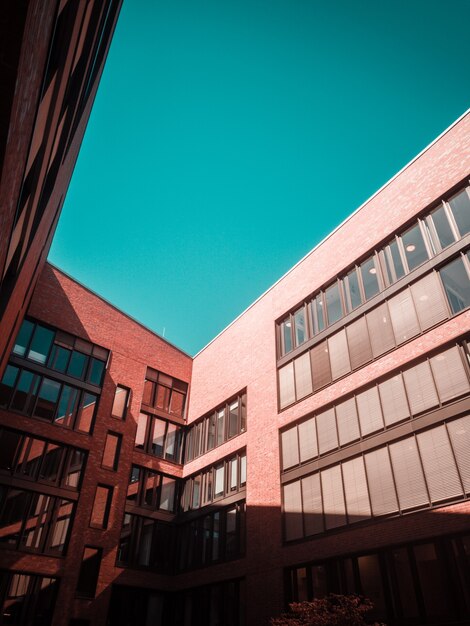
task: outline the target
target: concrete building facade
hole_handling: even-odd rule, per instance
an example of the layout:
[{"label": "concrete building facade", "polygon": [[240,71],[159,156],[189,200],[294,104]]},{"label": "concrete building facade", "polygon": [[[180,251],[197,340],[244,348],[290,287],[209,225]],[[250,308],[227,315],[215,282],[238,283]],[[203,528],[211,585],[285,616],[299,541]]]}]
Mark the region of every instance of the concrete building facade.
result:
[{"label": "concrete building facade", "polygon": [[467,341],[470,336],[470,116],[468,112],[389,182],[193,358],[178,349],[51,265],[44,265],[31,300],[9,305],[15,313],[0,386],[0,624],[71,626],[203,626],[255,626],[280,613],[288,601],[322,597],[329,592],[365,594],[375,603],[373,618],[392,624],[466,624],[470,618],[470,362]]}]

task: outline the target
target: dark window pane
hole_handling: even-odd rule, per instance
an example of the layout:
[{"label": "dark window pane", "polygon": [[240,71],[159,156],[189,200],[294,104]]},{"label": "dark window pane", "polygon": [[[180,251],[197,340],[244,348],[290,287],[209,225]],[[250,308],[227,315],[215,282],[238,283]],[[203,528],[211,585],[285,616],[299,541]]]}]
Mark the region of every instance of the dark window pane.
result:
[{"label": "dark window pane", "polygon": [[453,313],[457,313],[470,305],[470,284],[468,276],[461,257],[455,260],[444,267],[439,271],[444,285],[449,304]]},{"label": "dark window pane", "polygon": [[162,477],[161,492],[160,502],[159,509],[166,510],[172,512],[174,511],[174,502],[175,496],[176,482],[174,479],[164,476]]},{"label": "dark window pane", "polygon": [[328,320],[328,324],[330,325],[339,320],[343,315],[339,287],[338,283],[335,283],[327,289],[325,293],[326,297],[326,301]]},{"label": "dark window pane", "polygon": [[19,356],[24,356],[32,334],[34,326],[34,324],[28,320],[24,320],[19,331],[13,350],[13,353]]},{"label": "dark window pane", "polygon": [[358,307],[362,302],[358,279],[357,270],[353,269],[347,276],[344,282],[345,286],[346,296],[346,300],[348,311],[351,311]]},{"label": "dark window pane", "polygon": [[28,358],[39,363],[44,364],[46,363],[48,354],[54,337],[54,332],[38,325],[35,330],[31,344],[28,353]]},{"label": "dark window pane", "polygon": [[44,378],[41,385],[36,406],[34,410],[34,416],[44,419],[51,420],[53,419],[60,390],[60,383],[46,378]]},{"label": "dark window pane", "polygon": [[9,403],[11,398],[18,373],[19,369],[13,366],[8,365],[5,371],[4,375],[0,384],[0,406],[7,407]]},{"label": "dark window pane", "polygon": [[88,358],[87,356],[77,351],[73,351],[68,368],[68,374],[79,379],[83,379]]},{"label": "dark window pane", "polygon": [[66,487],[69,487],[74,489],[78,489],[80,483],[81,473],[84,466],[85,460],[85,453],[79,450],[74,449],[69,451],[69,464],[66,470],[64,478],[64,483]]},{"label": "dark window pane", "polygon": [[402,240],[408,265],[410,271],[417,267],[428,260],[428,255],[419,225],[418,223],[415,226],[402,235]]},{"label": "dark window pane", "polygon": [[19,380],[11,404],[12,409],[28,413],[30,409],[31,401],[30,403],[31,398],[37,391],[39,383],[39,377],[27,371],[23,370],[20,374]]},{"label": "dark window pane", "polygon": [[397,589],[399,596],[404,617],[409,618],[418,617],[418,609],[411,568],[408,556],[408,551],[404,548],[398,548],[391,552],[392,565],[395,571],[395,576],[397,583]]},{"label": "dark window pane", "polygon": [[370,619],[380,619],[385,618],[386,612],[386,606],[378,555],[374,554],[366,556],[362,556],[357,559],[362,589],[362,593],[371,600],[374,606],[370,614]]},{"label": "dark window pane", "polygon": [[0,438],[0,448],[1,452],[0,457],[0,471],[5,471],[9,473],[14,469],[15,460],[22,438],[22,436],[18,433],[4,429],[1,431]]},{"label": "dark window pane", "polygon": [[42,463],[39,476],[41,480],[52,483],[57,483],[65,450],[61,447],[57,445],[49,443]]},{"label": "dark window pane", "polygon": [[449,203],[461,236],[463,236],[469,232],[470,232],[470,200],[467,191],[464,190],[452,198]]},{"label": "dark window pane", "polygon": [[56,504],[55,509],[56,519],[51,529],[49,551],[61,554],[65,551],[65,549],[71,528],[71,519],[74,508],[74,504],[67,500],[63,499],[61,500],[56,500]]},{"label": "dark window pane", "polygon": [[207,446],[207,450],[210,450],[214,448],[215,442],[216,415],[214,414],[210,415],[208,419],[208,427]]},{"label": "dark window pane", "polygon": [[444,207],[441,207],[432,213],[431,217],[435,227],[440,244],[443,249],[455,241],[455,238],[451,230]]},{"label": "dark window pane", "polygon": [[306,319],[305,312],[305,308],[303,307],[294,314],[295,336],[295,342],[296,346],[301,345],[307,338]]},{"label": "dark window pane", "polygon": [[64,384],[58,405],[58,407],[55,418],[55,423],[72,429],[77,408],[78,400],[78,390],[68,386]]},{"label": "dark window pane", "polygon": [[390,243],[389,247],[393,263],[394,271],[395,269],[396,280],[404,276],[405,272],[397,242],[395,239],[394,241]]},{"label": "dark window pane", "polygon": [[425,606],[427,617],[435,617],[448,615],[452,613],[446,593],[445,568],[444,563],[439,562],[434,544],[430,543],[413,547],[414,551],[421,589]]},{"label": "dark window pane", "polygon": [[290,316],[281,323],[281,336],[282,350],[282,354],[285,354],[291,351],[293,347],[292,344],[291,321]]},{"label": "dark window pane", "polygon": [[77,420],[76,428],[81,431],[86,433],[90,432],[92,426],[97,400],[97,396],[93,394],[87,393],[83,393],[82,399]]},{"label": "dark window pane", "polygon": [[49,364],[51,368],[64,373],[67,369],[68,364],[71,353],[71,351],[58,345],[54,345],[49,360]]},{"label": "dark window pane", "polygon": [[91,364],[88,379],[90,383],[99,386],[101,385],[105,364],[103,361],[97,359],[92,357],[91,360]]},{"label": "dark window pane", "polygon": [[77,595],[90,598],[93,598],[95,595],[101,561],[101,549],[86,546],[84,550],[77,586]]},{"label": "dark window pane", "polygon": [[375,257],[371,257],[365,261],[361,264],[360,268],[365,295],[366,300],[370,299],[379,292],[379,286],[377,272],[377,268],[375,262]]}]

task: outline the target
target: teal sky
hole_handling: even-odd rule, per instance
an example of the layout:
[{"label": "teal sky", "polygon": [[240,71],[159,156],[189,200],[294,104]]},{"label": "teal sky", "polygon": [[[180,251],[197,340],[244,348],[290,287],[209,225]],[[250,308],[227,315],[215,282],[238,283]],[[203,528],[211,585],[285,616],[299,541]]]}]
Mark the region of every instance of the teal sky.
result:
[{"label": "teal sky", "polygon": [[469,53],[470,2],[463,0],[125,0],[49,259],[67,272],[192,355],[197,352],[328,233],[437,136],[470,106]]}]

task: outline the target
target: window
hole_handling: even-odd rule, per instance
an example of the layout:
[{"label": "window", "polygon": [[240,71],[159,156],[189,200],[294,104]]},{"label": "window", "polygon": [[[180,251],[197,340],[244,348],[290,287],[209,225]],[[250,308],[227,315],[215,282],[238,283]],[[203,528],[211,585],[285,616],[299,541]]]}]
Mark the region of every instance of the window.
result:
[{"label": "window", "polygon": [[168,421],[156,417],[141,413],[139,417],[135,442],[135,446],[152,455],[161,458],[177,463],[181,463],[182,441],[182,428]]},{"label": "window", "polygon": [[86,455],[84,451],[60,444],[30,436],[7,429],[0,429],[0,447],[2,451],[0,462],[0,473],[8,474],[20,478],[24,478],[67,489],[78,490],[82,473],[84,468]]},{"label": "window", "polygon": [[470,199],[467,188],[454,196],[448,201],[450,207],[456,224],[461,237],[470,232]]},{"label": "window", "polygon": [[102,556],[102,549],[89,546],[85,546],[82,558],[76,590],[76,595],[80,597],[90,598],[94,598],[95,596]]},{"label": "window", "polygon": [[379,292],[378,271],[377,266],[375,261],[375,257],[371,257],[365,261],[361,264],[360,269],[365,296],[365,299],[368,300],[374,296]]},{"label": "window", "polygon": [[325,298],[327,310],[328,324],[330,325],[334,323],[340,319],[343,315],[339,284],[341,284],[338,281],[325,290]]},{"label": "window", "polygon": [[451,310],[455,314],[461,311],[470,305],[470,287],[469,276],[462,257],[459,257],[440,270],[440,274]]},{"label": "window", "polygon": [[129,392],[130,391],[128,388],[117,385],[114,398],[111,416],[121,419],[125,419],[128,404]]},{"label": "window", "polygon": [[51,369],[97,386],[101,386],[103,376],[109,352],[104,349],[62,331],[56,331],[42,325],[42,324],[25,319],[21,327],[13,349],[13,354],[38,364],[46,366]]},{"label": "window", "polygon": [[133,465],[131,471],[127,494],[127,501],[133,505],[156,510],[162,510],[170,512],[175,512],[176,505],[175,504],[177,480],[146,468]]},{"label": "window", "polygon": [[74,509],[74,504],[68,500],[39,493],[19,489],[0,486],[0,541],[5,547],[16,550],[29,551],[46,554],[64,554],[71,526],[71,520]]},{"label": "window", "polygon": [[147,367],[147,373],[144,388],[142,403],[151,406],[168,414],[183,418],[188,385],[189,384]]},{"label": "window", "polygon": [[182,511],[193,510],[239,491],[246,485],[246,452],[241,452],[228,458],[214,466],[206,468],[201,472],[191,477],[184,480],[183,485],[180,507]]},{"label": "window", "polygon": [[18,626],[25,624],[24,616],[34,616],[36,623],[46,626],[51,625],[54,609],[58,586],[58,580],[54,578],[25,574],[13,571],[9,572],[1,571],[2,584],[0,590],[0,614],[3,619],[3,623]]},{"label": "window", "polygon": [[121,444],[122,440],[122,436],[116,433],[108,432],[106,438],[104,450],[101,464],[103,468],[110,469],[116,471],[118,466]]},{"label": "window", "polygon": [[141,516],[125,513],[118,550],[118,564],[122,566],[145,568],[160,571],[169,571],[173,564],[172,555],[172,549],[175,527],[167,523]]},{"label": "window", "polygon": [[324,290],[317,293],[308,301],[303,303],[295,312],[288,315],[278,322],[278,335],[279,357],[284,356],[324,330],[326,326],[333,324],[390,285],[395,283],[470,231],[470,187],[467,187],[442,204],[402,233],[398,234],[387,244]]},{"label": "window", "polygon": [[246,393],[240,393],[202,418],[191,425],[186,434],[186,447],[185,458],[186,462],[194,459],[215,447],[220,445],[229,439],[238,435],[246,430]]},{"label": "window", "polygon": [[90,526],[94,528],[106,529],[108,525],[108,520],[111,507],[113,492],[113,487],[102,485],[98,485],[96,489],[90,523]]}]

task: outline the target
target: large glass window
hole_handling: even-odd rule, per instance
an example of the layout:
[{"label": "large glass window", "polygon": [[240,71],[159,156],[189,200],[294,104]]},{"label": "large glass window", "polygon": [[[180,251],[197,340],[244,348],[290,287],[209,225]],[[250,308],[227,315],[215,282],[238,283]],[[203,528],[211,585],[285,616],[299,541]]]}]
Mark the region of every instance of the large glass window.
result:
[{"label": "large glass window", "polygon": [[430,219],[431,219],[435,229],[439,243],[441,248],[444,249],[455,241],[455,238],[450,225],[445,208],[441,206],[431,214]]},{"label": "large glass window", "polygon": [[402,241],[409,269],[411,271],[423,263],[429,258],[419,224],[417,224],[402,235]]},{"label": "large glass window", "polygon": [[327,309],[328,323],[330,325],[334,323],[340,319],[343,315],[340,293],[339,285],[338,281],[325,290],[325,296]]},{"label": "large glass window", "polygon": [[375,257],[371,257],[363,262],[360,267],[361,274],[364,290],[366,300],[368,300],[374,296],[379,292],[379,288],[378,275],[377,267],[375,261]]},{"label": "large glass window", "polygon": [[465,189],[449,200],[449,204],[460,234],[462,237],[470,231],[470,198],[468,194],[468,189]]},{"label": "large glass window", "polygon": [[470,283],[468,274],[461,256],[441,269],[440,273],[451,309],[454,314],[464,309],[470,305]]}]

